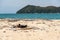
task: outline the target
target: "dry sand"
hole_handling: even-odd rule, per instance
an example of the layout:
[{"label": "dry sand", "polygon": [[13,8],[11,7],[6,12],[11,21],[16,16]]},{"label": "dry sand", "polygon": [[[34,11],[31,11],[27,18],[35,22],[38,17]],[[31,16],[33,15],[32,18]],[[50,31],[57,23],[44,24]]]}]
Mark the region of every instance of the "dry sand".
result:
[{"label": "dry sand", "polygon": [[[45,20],[41,19],[27,20],[12,20],[0,19],[0,40],[60,40],[60,20]],[[12,29],[13,25],[17,25],[18,24],[28,25],[28,28],[24,30],[25,29],[17,28],[13,28]],[[31,28],[33,29],[28,29]]]}]

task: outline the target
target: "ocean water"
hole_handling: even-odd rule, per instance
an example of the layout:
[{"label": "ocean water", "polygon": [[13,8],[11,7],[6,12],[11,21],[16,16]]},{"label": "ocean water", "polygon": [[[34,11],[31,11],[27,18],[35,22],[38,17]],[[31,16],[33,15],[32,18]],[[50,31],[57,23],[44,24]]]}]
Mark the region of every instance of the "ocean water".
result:
[{"label": "ocean water", "polygon": [[0,18],[2,19],[3,18],[8,18],[21,19],[60,19],[60,13],[46,13],[36,14],[38,13],[32,14],[33,13],[29,14],[28,13],[24,14],[15,14],[17,13],[13,14],[8,14],[10,13],[6,14],[0,14]]}]

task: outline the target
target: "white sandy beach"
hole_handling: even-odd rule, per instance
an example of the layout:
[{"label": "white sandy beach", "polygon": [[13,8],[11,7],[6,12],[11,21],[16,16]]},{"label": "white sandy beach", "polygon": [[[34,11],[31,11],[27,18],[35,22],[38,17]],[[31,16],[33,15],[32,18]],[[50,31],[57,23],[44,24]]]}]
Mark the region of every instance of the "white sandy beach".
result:
[{"label": "white sandy beach", "polygon": [[[60,20],[45,20],[41,19],[27,20],[21,20],[15,21],[4,19],[0,19],[0,40],[60,40]],[[16,25],[19,24],[27,25],[29,27],[26,29],[16,28],[12,28],[14,24],[15,25]],[[30,28],[32,29],[29,29]]]}]

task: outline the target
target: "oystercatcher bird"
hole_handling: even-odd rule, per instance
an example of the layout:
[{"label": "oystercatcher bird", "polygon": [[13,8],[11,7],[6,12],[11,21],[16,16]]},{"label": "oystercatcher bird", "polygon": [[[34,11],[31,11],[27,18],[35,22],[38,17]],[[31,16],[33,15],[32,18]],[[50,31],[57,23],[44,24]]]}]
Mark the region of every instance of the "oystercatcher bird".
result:
[{"label": "oystercatcher bird", "polygon": [[17,27],[20,28],[26,28],[27,26],[28,25],[24,25],[18,24]]}]

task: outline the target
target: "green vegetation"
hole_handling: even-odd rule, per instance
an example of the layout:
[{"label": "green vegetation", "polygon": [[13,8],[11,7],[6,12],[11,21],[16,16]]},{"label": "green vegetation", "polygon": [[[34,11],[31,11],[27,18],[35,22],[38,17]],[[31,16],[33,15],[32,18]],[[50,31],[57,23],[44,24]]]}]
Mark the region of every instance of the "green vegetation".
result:
[{"label": "green vegetation", "polygon": [[27,5],[27,6],[21,9],[16,12],[16,13],[20,14],[18,13],[60,13],[60,7],[51,6],[43,7],[31,5]]}]

